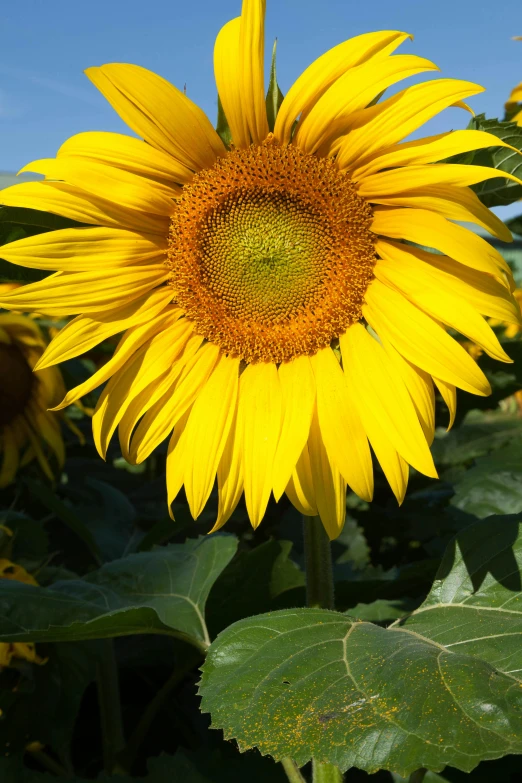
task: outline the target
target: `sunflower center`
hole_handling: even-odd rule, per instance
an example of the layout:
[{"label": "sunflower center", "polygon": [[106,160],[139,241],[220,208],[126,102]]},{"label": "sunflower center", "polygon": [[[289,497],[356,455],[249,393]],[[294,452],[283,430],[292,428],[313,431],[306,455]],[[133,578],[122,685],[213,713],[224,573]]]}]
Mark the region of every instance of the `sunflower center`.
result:
[{"label": "sunflower center", "polygon": [[303,354],[310,355],[329,344],[360,317],[364,294],[372,277],[375,254],[371,230],[372,214],[369,205],[358,196],[352,180],[338,171],[334,162],[308,155],[291,145],[283,147],[270,136],[264,144],[230,152],[212,168],[196,174],[177,202],[171,221],[167,262],[174,296],[202,336],[220,345],[223,350],[248,362],[265,361],[282,362]]},{"label": "sunflower center", "polygon": [[15,345],[0,343],[0,376],[3,380],[0,389],[0,427],[11,423],[17,416],[23,412],[30,398],[34,377],[30,368],[23,354]]}]

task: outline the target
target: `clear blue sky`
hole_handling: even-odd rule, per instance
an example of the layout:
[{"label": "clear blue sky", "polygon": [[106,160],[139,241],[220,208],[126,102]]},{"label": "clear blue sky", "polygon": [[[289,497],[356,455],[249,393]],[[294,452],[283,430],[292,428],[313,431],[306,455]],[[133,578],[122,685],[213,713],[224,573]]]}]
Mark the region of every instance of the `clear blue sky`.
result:
[{"label": "clear blue sky", "polygon": [[[241,0],[90,0],[89,4],[66,0],[14,0],[3,9],[0,37],[0,171],[14,171],[33,159],[53,156],[62,142],[71,135],[84,130],[125,131],[122,122],[83,74],[83,68],[112,61],[137,63],[159,73],[182,89],[215,119],[216,103],[212,64],[213,41],[221,25],[240,12]],[[352,36],[377,29],[398,29],[413,33],[416,39],[400,48],[433,60],[442,69],[442,75],[476,81],[487,88],[487,92],[470,100],[475,111],[493,117],[502,114],[504,102],[512,87],[522,80],[522,42],[511,41],[513,35],[522,35],[522,0],[434,0],[267,0],[267,53],[275,36],[278,40],[278,76],[283,92],[311,61],[332,46]],[[466,126],[469,117],[461,110],[449,109],[426,129],[431,133]]]}]

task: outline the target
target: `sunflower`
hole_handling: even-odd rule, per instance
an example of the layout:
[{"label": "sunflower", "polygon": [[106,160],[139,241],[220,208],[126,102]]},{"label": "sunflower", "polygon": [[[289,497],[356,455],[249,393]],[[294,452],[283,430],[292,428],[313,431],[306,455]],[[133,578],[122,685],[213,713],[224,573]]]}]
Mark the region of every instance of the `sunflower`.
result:
[{"label": "sunflower", "polygon": [[304,515],[319,515],[331,539],[343,528],[347,487],[369,502],[373,491],[372,448],[399,502],[404,498],[410,465],[427,476],[437,477],[429,447],[434,433],[434,385],[438,388],[454,417],[456,386],[478,395],[490,394],[488,381],[468,353],[445,330],[451,326],[501,361],[510,361],[483,315],[520,323],[508,264],[485,240],[453,221],[471,221],[508,242],[511,234],[467,186],[499,175],[499,170],[440,162],[455,154],[505,143],[483,131],[461,130],[408,142],[401,141],[440,111],[482,91],[480,85],[442,78],[409,86],[381,101],[376,96],[406,77],[437,70],[434,64],[413,54],[392,55],[410,35],[395,30],[365,34],[334,47],[307,68],[284,97],[274,119],[274,91],[264,98],[264,1],[244,0],[241,16],[228,22],[217,35],[214,58],[216,85],[230,133],[217,133],[205,115],[185,94],[160,77],[136,65],[115,63],[87,69],[87,75],[139,138],[104,132],[81,133],[64,142],[55,159],[34,161],[25,169],[44,174],[46,181],[13,186],[0,194],[3,204],[47,210],[90,225],[15,241],[3,248],[3,257],[14,263],[58,272],[2,298],[3,306],[76,316],[54,339],[37,366],[44,368],[78,355],[107,338],[123,332],[113,357],[91,377],[66,395],[60,409],[106,382],[93,417],[94,440],[102,457],[117,427],[123,456],[140,463],[168,436],[167,489],[169,507],[183,485],[194,518],[202,512],[217,477],[219,505],[215,531],[228,520],[243,493],[252,526],[260,524],[272,493],[277,501],[284,493]]},{"label": "sunflower", "polygon": [[46,344],[39,326],[30,318],[20,314],[0,313],[0,489],[14,481],[18,468],[36,459],[44,473],[52,480],[54,476],[49,458],[51,454],[59,467],[64,463],[64,447],[57,415],[48,411],[49,407],[61,399],[65,389],[59,369],[53,366],[33,374],[33,369],[45,350]]}]

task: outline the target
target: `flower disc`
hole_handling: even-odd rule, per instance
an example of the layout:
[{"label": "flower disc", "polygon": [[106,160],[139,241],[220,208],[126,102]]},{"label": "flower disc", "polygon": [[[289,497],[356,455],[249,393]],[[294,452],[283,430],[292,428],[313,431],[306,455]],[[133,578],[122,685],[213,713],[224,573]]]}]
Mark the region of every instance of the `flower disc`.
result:
[{"label": "flower disc", "polygon": [[373,274],[375,255],[371,229],[372,209],[357,195],[353,182],[330,161],[313,157],[292,146],[282,146],[271,136],[265,143],[230,152],[210,169],[200,172],[184,189],[171,220],[168,260],[175,297],[202,336],[220,346],[224,352],[248,362],[285,362],[299,355],[311,355],[327,345],[360,318],[364,294]]}]

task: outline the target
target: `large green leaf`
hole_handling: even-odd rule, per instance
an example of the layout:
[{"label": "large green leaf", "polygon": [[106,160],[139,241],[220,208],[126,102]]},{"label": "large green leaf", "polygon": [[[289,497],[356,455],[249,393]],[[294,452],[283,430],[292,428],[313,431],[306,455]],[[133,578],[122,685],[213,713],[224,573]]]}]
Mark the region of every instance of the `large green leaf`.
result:
[{"label": "large green leaf", "polygon": [[83,579],[58,582],[47,588],[35,587],[10,580],[0,581],[0,641],[57,641],[104,638],[143,633],[169,633],[180,636],[197,645],[204,646],[210,643],[204,617],[205,605],[211,586],[234,555],[237,544],[235,537],[227,535],[207,537],[131,555],[123,559],[112,561]]},{"label": "large green leaf", "polygon": [[448,765],[470,772],[480,761],[522,751],[522,681],[516,676],[522,669],[522,591],[520,573],[522,562],[522,536],[518,517],[493,517],[470,526],[450,545],[427,601],[408,618],[385,629],[367,622],[355,622],[336,612],[307,609],[285,610],[242,620],[225,630],[211,646],[203,670],[201,689],[203,710],[212,713],[212,725],[237,739],[242,750],[255,746],[278,760],[289,755],[301,766],[312,757],[346,769],[354,766],[373,772],[384,767],[405,776],[421,766],[436,772]]},{"label": "large green leaf", "polygon": [[506,224],[513,234],[522,235],[522,214],[516,217],[506,221]]}]

